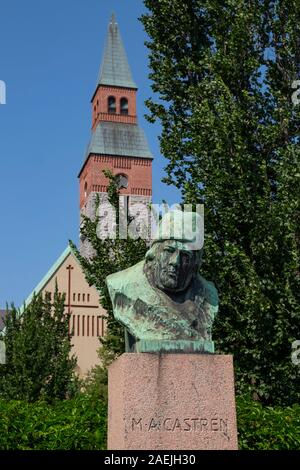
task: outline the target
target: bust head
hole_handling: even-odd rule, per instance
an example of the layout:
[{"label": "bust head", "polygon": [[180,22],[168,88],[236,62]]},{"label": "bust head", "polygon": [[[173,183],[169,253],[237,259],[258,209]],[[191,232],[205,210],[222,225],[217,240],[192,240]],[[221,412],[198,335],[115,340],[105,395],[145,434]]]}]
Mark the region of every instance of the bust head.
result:
[{"label": "bust head", "polygon": [[[183,292],[189,287],[201,264],[202,252],[202,247],[200,243],[195,244],[195,240],[202,229],[200,217],[198,214],[185,213],[180,211],[175,211],[172,213],[168,213],[160,222],[157,233],[152,244],[151,248],[146,255],[145,273],[152,285],[164,291],[172,293]],[[194,222],[196,232],[192,230],[191,226]]]},{"label": "bust head", "polygon": [[166,240],[155,244],[147,254],[146,259],[145,271],[151,283],[161,290],[169,292],[181,292],[187,289],[191,283],[194,275],[197,273],[201,263],[202,250],[194,251],[189,250],[185,244],[177,240]]}]

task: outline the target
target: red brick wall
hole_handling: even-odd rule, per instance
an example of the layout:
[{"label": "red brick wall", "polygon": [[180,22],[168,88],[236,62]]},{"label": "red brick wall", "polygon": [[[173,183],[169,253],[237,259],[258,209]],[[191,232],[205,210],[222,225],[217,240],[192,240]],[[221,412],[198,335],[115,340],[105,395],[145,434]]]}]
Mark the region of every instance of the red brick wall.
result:
[{"label": "red brick wall", "polygon": [[[84,205],[90,192],[107,192],[108,179],[103,175],[103,170],[107,169],[111,170],[113,174],[125,174],[128,178],[128,188],[120,190],[120,194],[152,196],[152,160],[132,157],[119,157],[90,155],[90,156],[81,173],[80,178],[80,209]],[[87,185],[86,194],[85,193],[85,185]]]},{"label": "red brick wall", "polygon": [[[130,89],[106,86],[101,85],[98,88],[93,98],[92,103],[92,130],[96,127],[99,122],[104,121],[108,121],[129,123],[136,124],[137,120],[136,111],[136,90]],[[113,96],[116,98],[116,114],[108,114],[108,97]],[[128,115],[120,115],[120,102],[121,98],[127,98],[128,102]]]}]

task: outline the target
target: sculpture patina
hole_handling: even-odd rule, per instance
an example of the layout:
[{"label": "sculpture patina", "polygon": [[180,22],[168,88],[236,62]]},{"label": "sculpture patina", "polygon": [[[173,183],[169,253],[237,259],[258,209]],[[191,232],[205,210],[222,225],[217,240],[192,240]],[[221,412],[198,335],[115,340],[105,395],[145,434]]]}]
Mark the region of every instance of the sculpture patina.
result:
[{"label": "sculpture patina", "polygon": [[212,340],[211,333],[213,322],[218,310],[218,295],[214,284],[204,279],[199,273],[202,258],[203,246],[202,238],[203,228],[203,221],[200,215],[177,210],[167,213],[160,221],[157,232],[143,261],[127,269],[111,275],[107,277],[107,284],[113,307],[114,316],[125,328],[126,352],[189,352],[214,353],[214,344]]}]

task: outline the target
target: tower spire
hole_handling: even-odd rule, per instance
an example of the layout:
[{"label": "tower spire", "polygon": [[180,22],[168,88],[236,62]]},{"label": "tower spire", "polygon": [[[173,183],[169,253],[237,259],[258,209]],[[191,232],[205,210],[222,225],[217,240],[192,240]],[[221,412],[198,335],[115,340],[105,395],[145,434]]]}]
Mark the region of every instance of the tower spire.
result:
[{"label": "tower spire", "polygon": [[97,85],[101,85],[123,87],[137,89],[137,87],[133,79],[125,50],[116,19],[115,14],[112,13],[107,35],[106,44],[103,61],[100,70],[98,78]]}]

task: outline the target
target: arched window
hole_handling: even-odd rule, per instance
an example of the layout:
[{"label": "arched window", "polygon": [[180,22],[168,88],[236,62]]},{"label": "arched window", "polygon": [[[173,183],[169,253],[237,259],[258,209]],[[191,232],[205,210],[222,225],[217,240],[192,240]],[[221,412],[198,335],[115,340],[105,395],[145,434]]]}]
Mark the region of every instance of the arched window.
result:
[{"label": "arched window", "polygon": [[128,186],[128,177],[126,175],[122,174],[118,174],[117,177],[117,181],[118,189],[122,189],[122,188],[126,189]]},{"label": "arched window", "polygon": [[115,114],[116,112],[116,101],[115,97],[111,96],[109,97],[108,98],[108,113],[110,113]]},{"label": "arched window", "polygon": [[126,115],[128,115],[128,102],[127,98],[121,98],[120,103],[120,110],[121,114]]}]

